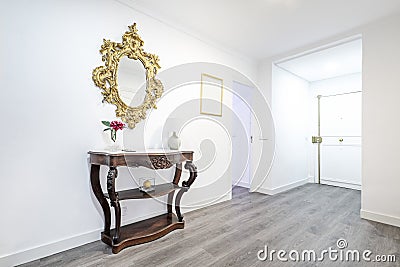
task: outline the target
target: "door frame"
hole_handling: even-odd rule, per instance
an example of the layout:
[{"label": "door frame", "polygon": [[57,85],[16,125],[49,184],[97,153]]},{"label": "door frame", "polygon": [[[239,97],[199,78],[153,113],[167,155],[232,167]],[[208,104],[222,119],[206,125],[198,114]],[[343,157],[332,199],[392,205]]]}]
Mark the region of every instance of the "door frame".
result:
[{"label": "door frame", "polygon": [[[232,89],[233,93],[232,102],[232,108],[234,111],[234,98],[237,94],[240,98],[240,94],[237,93],[234,88],[234,84],[238,84],[247,87],[251,89],[250,94],[250,99],[246,99],[249,106],[250,114],[250,121],[249,136],[250,140],[249,141],[248,162],[247,169],[248,167],[248,176],[249,182],[250,183],[246,184],[239,180],[238,184],[233,184],[233,178],[231,182],[232,186],[239,186],[244,187],[250,190],[251,185],[252,181],[253,167],[252,161],[253,155],[252,156],[253,151],[252,147],[253,141],[253,129],[252,129],[254,121],[253,120],[253,116],[251,104],[251,101],[253,97],[253,90],[255,90],[255,87],[233,79],[232,84]],[[234,153],[233,151],[232,149],[232,153]]]}]

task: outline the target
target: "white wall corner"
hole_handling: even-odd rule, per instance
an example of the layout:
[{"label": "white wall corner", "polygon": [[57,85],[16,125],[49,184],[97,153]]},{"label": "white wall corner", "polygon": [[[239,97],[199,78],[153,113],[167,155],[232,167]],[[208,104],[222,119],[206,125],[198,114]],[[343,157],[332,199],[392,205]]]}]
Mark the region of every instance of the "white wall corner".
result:
[{"label": "white wall corner", "polygon": [[291,183],[281,186],[273,188],[267,188],[261,187],[255,192],[257,192],[269,195],[273,195],[284,192],[289,190],[303,185],[308,183],[313,182],[313,177],[307,177],[307,178]]},{"label": "white wall corner", "polygon": [[360,209],[360,217],[363,219],[382,223],[398,227],[400,227],[400,217],[393,216],[364,210],[362,209]]}]

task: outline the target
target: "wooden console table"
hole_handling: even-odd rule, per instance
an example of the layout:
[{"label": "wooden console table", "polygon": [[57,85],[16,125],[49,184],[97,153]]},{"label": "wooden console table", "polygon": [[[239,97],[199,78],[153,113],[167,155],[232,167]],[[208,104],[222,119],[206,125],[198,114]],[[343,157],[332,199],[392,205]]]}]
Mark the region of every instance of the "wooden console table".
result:
[{"label": "wooden console table", "polygon": [[[112,247],[112,252],[117,253],[126,247],[151,241],[161,237],[176,229],[184,229],[184,224],[183,217],[180,210],[180,203],[182,196],[190,187],[197,177],[197,171],[196,167],[193,163],[193,151],[135,152],[117,152],[89,151],[91,168],[90,173],[90,179],[93,192],[101,206],[104,214],[105,221],[104,226],[104,230],[101,234],[101,240]],[[117,167],[121,166],[134,167],[144,167],[156,170],[159,169],[167,169],[175,166],[175,173],[172,182],[156,185],[154,191],[145,193],[137,188],[115,192],[115,182],[118,174]],[[165,214],[142,221],[127,225],[121,227],[121,214],[120,201],[130,199],[139,199],[159,197],[168,194],[167,207],[167,211]],[[109,167],[107,178],[107,193],[103,193],[100,182],[99,172],[101,164]],[[189,170],[190,175],[188,181],[183,181],[181,186],[179,186],[183,162],[185,162],[184,167]],[[115,228],[110,230],[111,220],[111,210],[107,199],[109,199],[111,205],[114,209],[115,215]],[[175,206],[176,216],[172,211],[172,206],[175,190],[179,190],[175,199]]]}]

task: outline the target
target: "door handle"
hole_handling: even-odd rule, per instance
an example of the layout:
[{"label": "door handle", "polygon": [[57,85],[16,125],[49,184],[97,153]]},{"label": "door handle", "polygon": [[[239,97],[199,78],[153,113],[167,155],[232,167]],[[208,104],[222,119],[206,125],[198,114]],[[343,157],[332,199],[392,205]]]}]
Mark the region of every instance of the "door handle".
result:
[{"label": "door handle", "polygon": [[343,142],[343,138],[339,138],[339,142]]}]

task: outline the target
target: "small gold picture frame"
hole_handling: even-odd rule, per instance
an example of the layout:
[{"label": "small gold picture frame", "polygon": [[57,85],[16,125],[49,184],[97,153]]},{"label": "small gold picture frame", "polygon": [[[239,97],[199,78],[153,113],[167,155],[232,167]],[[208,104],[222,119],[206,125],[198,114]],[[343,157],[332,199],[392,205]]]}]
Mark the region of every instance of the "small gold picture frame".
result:
[{"label": "small gold picture frame", "polygon": [[214,76],[209,74],[202,73],[201,76],[200,104],[200,113],[205,115],[222,116],[222,112],[223,90],[223,79]]}]

